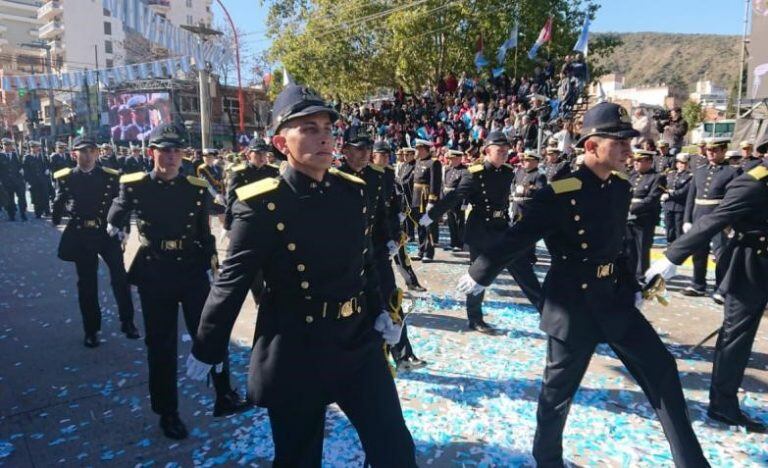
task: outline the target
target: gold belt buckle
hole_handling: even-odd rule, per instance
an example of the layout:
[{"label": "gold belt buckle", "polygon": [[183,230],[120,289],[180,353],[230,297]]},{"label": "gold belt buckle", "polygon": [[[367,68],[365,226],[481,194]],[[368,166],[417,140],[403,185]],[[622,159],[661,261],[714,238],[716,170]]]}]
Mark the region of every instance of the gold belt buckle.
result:
[{"label": "gold belt buckle", "polygon": [[165,240],[161,242],[161,249],[164,250],[180,250],[181,248],[181,241],[177,240]]},{"label": "gold belt buckle", "polygon": [[346,318],[351,316],[354,312],[352,301],[351,300],[346,302],[340,307],[340,311],[339,314],[341,318]]},{"label": "gold belt buckle", "polygon": [[502,218],[503,216],[503,211],[499,210],[500,211],[493,211],[492,216],[494,218]]},{"label": "gold belt buckle", "polygon": [[610,264],[598,265],[596,275],[598,279],[600,279],[608,277],[613,273],[613,263],[608,263]]},{"label": "gold belt buckle", "polygon": [[97,220],[86,220],[83,222],[83,226],[87,228],[96,228],[98,227],[98,223]]}]

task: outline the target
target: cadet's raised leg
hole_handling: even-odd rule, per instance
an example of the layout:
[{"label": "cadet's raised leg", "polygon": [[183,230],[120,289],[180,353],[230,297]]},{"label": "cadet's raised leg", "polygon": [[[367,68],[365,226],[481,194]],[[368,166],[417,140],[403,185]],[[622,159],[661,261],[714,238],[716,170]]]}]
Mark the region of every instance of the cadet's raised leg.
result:
[{"label": "cadet's raised leg", "polygon": [[276,468],[319,468],[321,464],[325,423],[326,405],[321,402],[313,402],[299,401],[289,406],[269,407],[268,411],[275,450],[273,465]]}]

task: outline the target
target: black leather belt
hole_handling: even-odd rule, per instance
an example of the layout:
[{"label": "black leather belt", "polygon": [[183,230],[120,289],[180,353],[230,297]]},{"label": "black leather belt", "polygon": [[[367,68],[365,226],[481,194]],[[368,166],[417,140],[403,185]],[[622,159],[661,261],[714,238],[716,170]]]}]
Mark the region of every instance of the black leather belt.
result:
[{"label": "black leather belt", "polygon": [[167,252],[178,252],[193,249],[199,247],[198,243],[196,242],[185,239],[169,239],[151,240],[143,236],[139,236],[139,241],[142,246],[151,248],[158,251]]},{"label": "black leather belt", "polygon": [[295,308],[300,314],[304,315],[304,319],[307,324],[311,324],[316,320],[323,320],[327,319],[336,320],[345,320],[362,313],[367,309],[365,302],[365,294],[361,292],[357,295],[345,301],[324,301],[307,296],[303,296],[296,294],[285,294],[276,292],[267,285],[266,292],[269,299],[282,306],[289,308]]}]

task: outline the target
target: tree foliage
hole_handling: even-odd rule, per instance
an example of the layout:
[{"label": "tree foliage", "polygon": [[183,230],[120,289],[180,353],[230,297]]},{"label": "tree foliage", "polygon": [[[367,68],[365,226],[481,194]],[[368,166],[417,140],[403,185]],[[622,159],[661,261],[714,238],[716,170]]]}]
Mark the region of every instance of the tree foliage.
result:
[{"label": "tree foliage", "polygon": [[688,100],[683,104],[682,109],[682,115],[683,119],[687,122],[689,129],[693,129],[702,121],[704,117],[704,113],[701,104],[690,100]]},{"label": "tree foliage", "polygon": [[[526,54],[549,15],[554,16],[553,41],[539,51],[539,58],[560,57],[570,53],[586,16],[594,17],[598,7],[594,0],[265,0],[269,6],[268,35],[272,40],[270,59],[285,66],[298,81],[311,85],[325,94],[344,99],[355,99],[374,93],[380,89],[402,86],[409,91],[418,91],[423,85],[430,85],[449,72],[475,74],[474,58],[478,39],[482,38],[485,56],[496,68],[495,57],[498,48],[508,37],[513,24],[517,20],[520,26],[519,48],[508,52],[504,65],[509,75],[528,73],[539,63],[528,60]],[[590,60],[615,46],[616,42],[608,38],[590,44]],[[491,72],[489,67],[481,71],[486,76]]]}]

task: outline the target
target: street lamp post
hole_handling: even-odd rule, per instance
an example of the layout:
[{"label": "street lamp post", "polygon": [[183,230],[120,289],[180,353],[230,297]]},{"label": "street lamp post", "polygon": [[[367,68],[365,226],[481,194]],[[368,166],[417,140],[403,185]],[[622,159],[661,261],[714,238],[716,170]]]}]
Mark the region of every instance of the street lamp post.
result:
[{"label": "street lamp post", "polygon": [[217,2],[225,14],[232,29],[235,44],[236,66],[238,85],[239,116],[239,130],[241,134],[245,132],[244,121],[244,116],[245,108],[244,95],[242,87],[241,74],[240,51],[238,33],[235,25],[228,11],[221,0],[217,0]]},{"label": "street lamp post", "polygon": [[[211,146],[210,141],[211,138],[210,133],[211,129],[210,124],[210,90],[209,79],[210,75],[206,63],[198,64],[199,95],[200,103],[201,133],[202,148],[207,148]],[[214,30],[202,24],[198,26],[183,25],[180,27],[197,35],[200,41],[204,43],[210,36],[218,36],[222,34],[220,31]]]},{"label": "street lamp post", "polygon": [[[50,118],[51,136],[54,142],[57,138],[56,109],[54,98],[54,92],[49,82],[48,93],[50,112]],[[31,43],[22,43],[21,46],[29,48],[44,49],[46,52],[46,67],[47,73],[50,77],[52,74],[52,69],[51,46],[43,42],[33,42]]]}]

